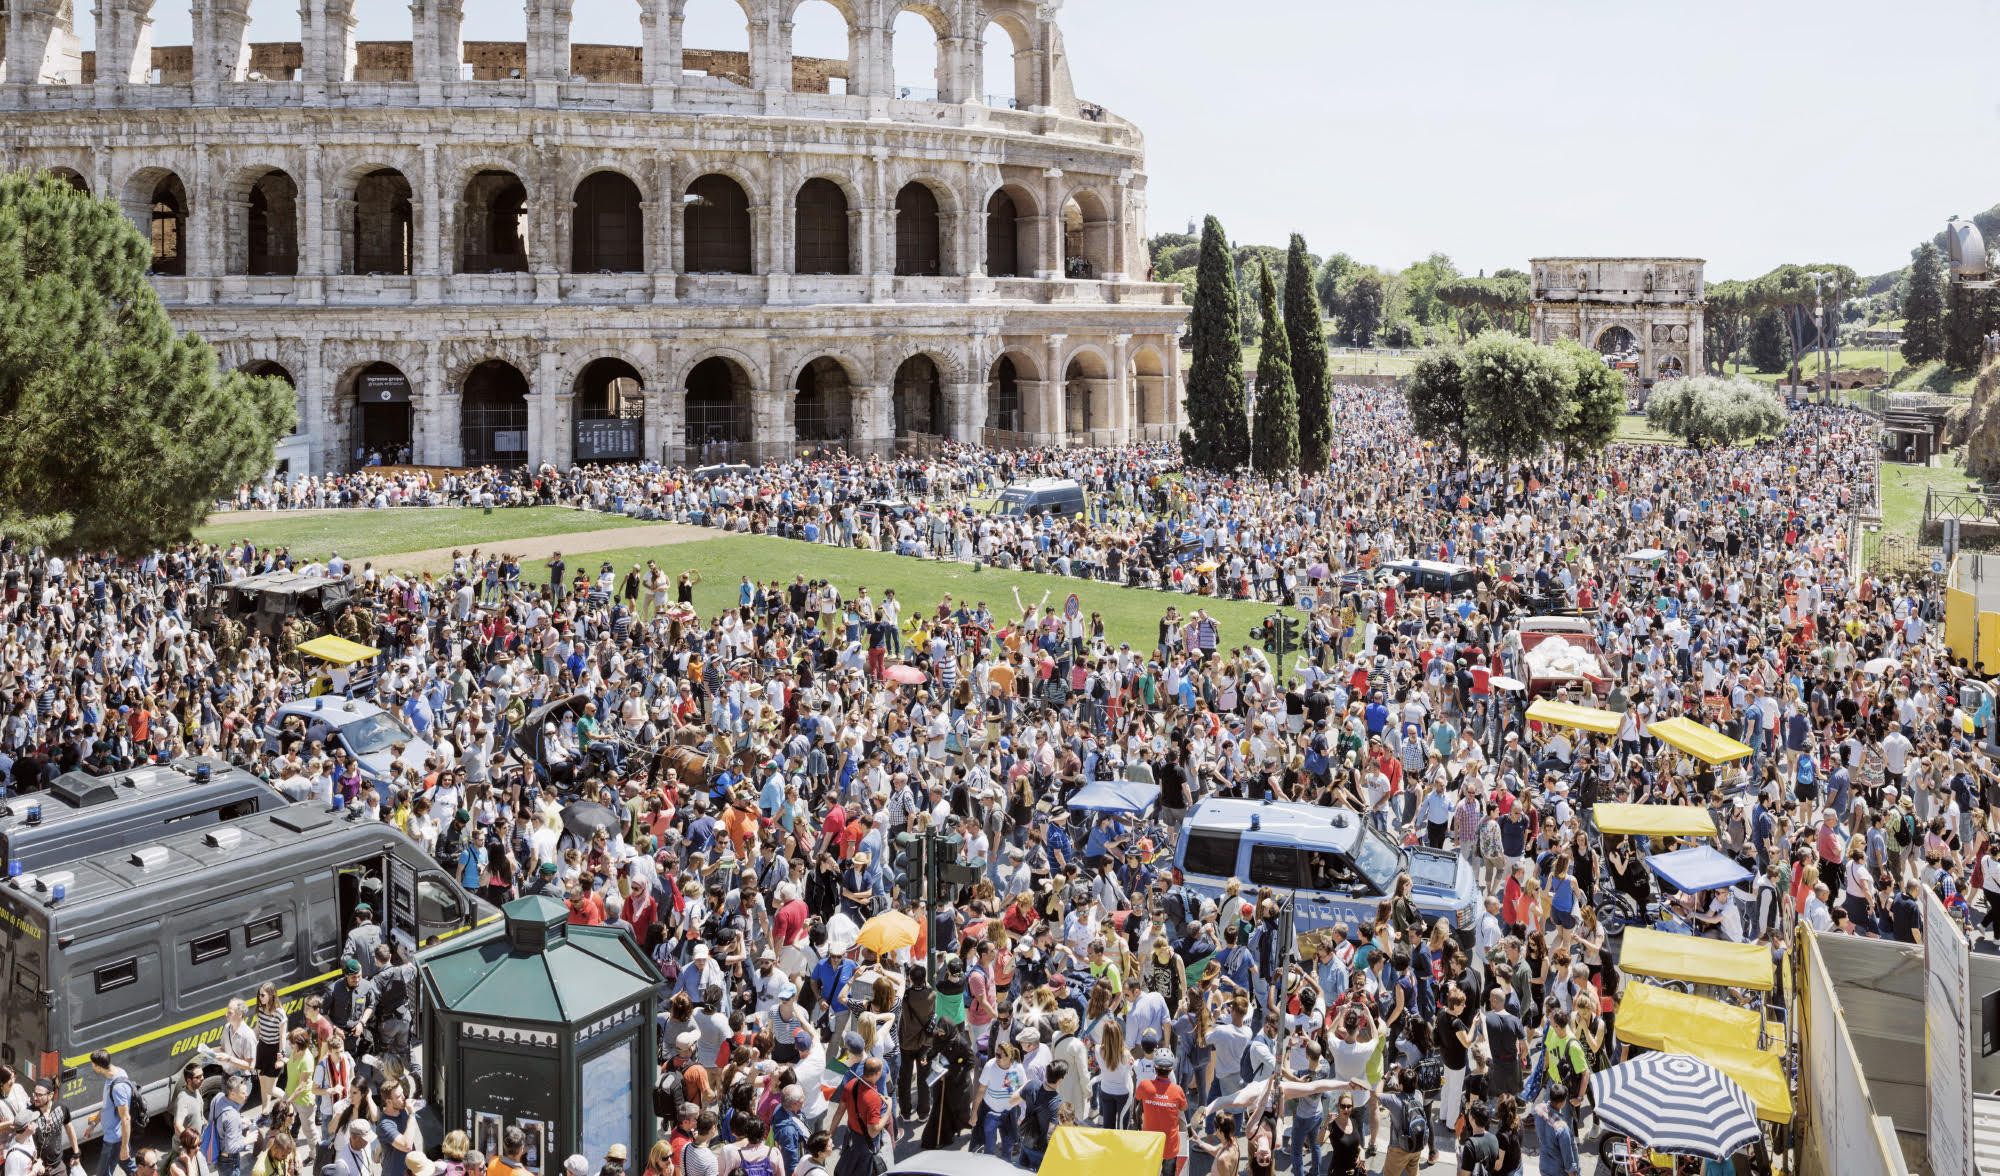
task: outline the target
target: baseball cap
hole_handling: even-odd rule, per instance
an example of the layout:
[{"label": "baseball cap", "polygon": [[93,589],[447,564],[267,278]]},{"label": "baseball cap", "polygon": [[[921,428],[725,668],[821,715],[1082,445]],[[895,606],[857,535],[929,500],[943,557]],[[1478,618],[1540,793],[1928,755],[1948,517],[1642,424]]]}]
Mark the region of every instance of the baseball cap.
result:
[{"label": "baseball cap", "polygon": [[588,1161],[580,1154],[572,1154],[564,1162],[564,1170],[572,1176],[589,1176],[590,1168]]}]

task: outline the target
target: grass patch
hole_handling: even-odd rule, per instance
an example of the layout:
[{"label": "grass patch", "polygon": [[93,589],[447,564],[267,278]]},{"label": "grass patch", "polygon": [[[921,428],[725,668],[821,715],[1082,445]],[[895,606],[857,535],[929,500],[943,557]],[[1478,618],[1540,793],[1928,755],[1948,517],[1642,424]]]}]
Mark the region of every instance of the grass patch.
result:
[{"label": "grass patch", "polygon": [[695,606],[704,618],[737,602],[741,578],[789,583],[798,574],[827,579],[847,595],[865,586],[878,602],[885,588],[893,588],[905,605],[906,618],[912,609],[930,612],[948,591],[955,603],[985,601],[998,618],[1017,616],[1011,589],[1018,589],[1024,603],[1060,608],[1070,592],[1076,594],[1086,619],[1092,611],[1103,613],[1108,640],[1148,651],[1157,643],[1157,623],[1170,604],[1183,615],[1204,606],[1220,625],[1222,648],[1247,643],[1249,629],[1277,606],[1258,602],[1216,601],[1181,594],[1120,587],[1096,581],[974,567],[763,536],[730,536],[662,547],[636,547],[575,556],[575,564],[595,569],[608,560],[621,577],[628,568],[654,560],[671,574],[694,568],[704,580],[695,590]]},{"label": "grass patch", "polygon": [[288,547],[298,556],[322,559],[336,550],[349,559],[451,546],[486,547],[511,540],[647,525],[637,520],[558,507],[498,508],[490,515],[464,508],[440,507],[387,510],[352,510],[312,515],[254,512],[215,515],[195,533],[199,541],[226,545],[246,537],[261,548]]},{"label": "grass patch", "polygon": [[1970,483],[1959,461],[1959,456],[1955,452],[1946,458],[1949,464],[1933,467],[1891,462],[1881,462],[1881,481],[1882,525],[1884,533],[1917,536],[1921,530],[1926,493],[1930,489],[1958,492],[1968,490]]},{"label": "grass patch", "polygon": [[1941,362],[1935,361],[1917,367],[1903,369],[1891,382],[1890,387],[1895,390],[1916,391],[1927,391],[1938,395],[1971,398],[1977,374],[1948,368]]},{"label": "grass patch", "polygon": [[1618,418],[1616,441],[1673,445],[1683,444],[1681,439],[1669,433],[1652,430],[1643,414],[1627,414]]}]

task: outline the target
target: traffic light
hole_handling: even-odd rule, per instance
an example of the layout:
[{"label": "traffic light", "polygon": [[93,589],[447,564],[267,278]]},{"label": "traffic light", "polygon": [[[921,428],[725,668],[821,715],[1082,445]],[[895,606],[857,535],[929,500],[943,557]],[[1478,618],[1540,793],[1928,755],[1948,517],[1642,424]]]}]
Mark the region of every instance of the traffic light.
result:
[{"label": "traffic light", "polygon": [[1279,646],[1280,655],[1302,647],[1299,639],[1298,628],[1298,618],[1291,615],[1280,615],[1281,631]]},{"label": "traffic light", "polygon": [[1266,651],[1276,652],[1280,632],[1279,615],[1274,613],[1266,616],[1260,625],[1253,627],[1249,633],[1252,639],[1261,641]]},{"label": "traffic light", "polygon": [[895,885],[908,903],[923,903],[927,892],[926,849],[926,838],[905,831],[895,837]]}]

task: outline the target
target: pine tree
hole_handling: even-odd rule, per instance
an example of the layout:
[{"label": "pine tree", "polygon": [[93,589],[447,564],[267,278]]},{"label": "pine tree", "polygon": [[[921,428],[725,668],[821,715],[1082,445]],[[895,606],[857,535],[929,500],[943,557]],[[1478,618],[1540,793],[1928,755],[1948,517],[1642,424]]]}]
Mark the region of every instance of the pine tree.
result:
[{"label": "pine tree", "polygon": [[1779,372],[1785,370],[1790,358],[1790,341],[1782,309],[1771,307],[1759,313],[1752,323],[1746,348],[1750,360],[1759,372]]},{"label": "pine tree", "polygon": [[1238,310],[1238,292],[1227,238],[1218,220],[1210,215],[1204,222],[1194,304],[1190,321],[1192,361],[1186,385],[1186,427],[1181,438],[1184,459],[1194,467],[1216,470],[1233,470],[1246,465],[1249,458],[1249,429],[1242,376],[1242,348]]},{"label": "pine tree", "polygon": [[1268,476],[1280,476],[1297,469],[1299,461],[1300,420],[1286,324],[1280,319],[1276,289],[1268,263],[1259,261],[1263,349],[1260,353],[1257,378],[1258,399],[1254,416],[1253,467]]},{"label": "pine tree", "polygon": [[1292,370],[1298,397],[1300,468],[1309,474],[1328,469],[1331,438],[1329,361],[1321,309],[1303,235],[1292,234],[1286,268],[1284,317]]},{"label": "pine tree", "polygon": [[274,442],[293,425],[295,394],[279,379],[218,372],[215,354],[199,337],[177,335],[146,277],[150,246],[115,202],[93,199],[44,173],[0,174],[0,450],[11,459],[0,463],[0,532],[59,551],[108,550],[135,556],[187,540],[219,494],[271,467]]},{"label": "pine tree", "polygon": [[1908,290],[1904,303],[1905,322],[1901,352],[1908,366],[1917,366],[1941,359],[1944,353],[1944,260],[1934,244],[1927,242],[1913,251]]}]

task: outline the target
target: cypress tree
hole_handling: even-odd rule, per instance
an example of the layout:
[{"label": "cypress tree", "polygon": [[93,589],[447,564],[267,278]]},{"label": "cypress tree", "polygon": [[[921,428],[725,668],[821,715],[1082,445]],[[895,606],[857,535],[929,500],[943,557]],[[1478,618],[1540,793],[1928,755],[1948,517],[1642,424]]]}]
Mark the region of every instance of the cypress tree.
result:
[{"label": "cypress tree", "polygon": [[1192,362],[1186,385],[1186,427],[1181,438],[1184,459],[1192,466],[1215,470],[1233,470],[1246,464],[1249,456],[1249,431],[1242,375],[1242,347],[1238,309],[1238,292],[1227,238],[1217,218],[1208,216],[1203,226],[1195,299],[1190,323]]},{"label": "cypress tree", "polygon": [[1983,354],[1983,335],[1988,329],[1988,302],[1992,291],[1971,289],[1955,284],[1950,289],[1946,304],[1943,357],[1947,366],[1955,370],[1972,371],[1979,368]]},{"label": "cypress tree", "polygon": [[0,533],[65,552],[112,550],[131,557],[186,541],[219,495],[271,467],[274,443],[295,421],[295,395],[280,379],[219,372],[213,349],[195,336],[177,334],[146,276],[150,246],[116,202],[93,199],[45,173],[0,174],[0,453]]},{"label": "cypress tree", "polygon": [[1268,264],[1259,259],[1263,346],[1257,372],[1258,399],[1255,413],[1252,464],[1256,470],[1270,476],[1284,475],[1298,467],[1300,421],[1286,324],[1280,320],[1275,285]]},{"label": "cypress tree", "polygon": [[1284,315],[1292,370],[1298,399],[1300,468],[1308,473],[1322,472],[1329,466],[1331,438],[1329,364],[1321,308],[1315,289],[1303,235],[1293,233],[1287,258]]},{"label": "cypress tree", "polygon": [[1908,290],[1903,306],[1905,319],[1901,352],[1907,364],[1916,366],[1942,359],[1944,352],[1944,266],[1942,257],[1934,244],[1927,242],[1913,251]]}]

